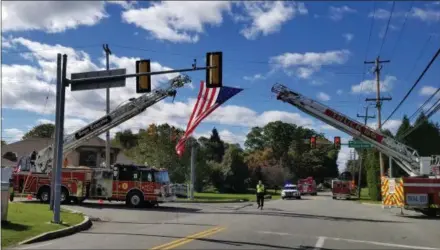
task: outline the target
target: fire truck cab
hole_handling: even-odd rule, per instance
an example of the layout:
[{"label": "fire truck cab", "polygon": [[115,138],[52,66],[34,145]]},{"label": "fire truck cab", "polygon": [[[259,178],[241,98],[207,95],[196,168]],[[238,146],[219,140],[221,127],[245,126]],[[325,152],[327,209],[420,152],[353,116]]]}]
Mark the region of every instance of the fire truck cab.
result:
[{"label": "fire truck cab", "polygon": [[338,179],[332,180],[332,198],[335,199],[350,199],[355,198],[357,193],[357,189],[352,175],[350,172],[342,172]]},{"label": "fire truck cab", "polygon": [[304,195],[309,194],[313,196],[317,195],[317,189],[315,179],[314,181],[313,177],[306,177],[308,178],[298,180],[298,189],[301,193],[301,195]]}]

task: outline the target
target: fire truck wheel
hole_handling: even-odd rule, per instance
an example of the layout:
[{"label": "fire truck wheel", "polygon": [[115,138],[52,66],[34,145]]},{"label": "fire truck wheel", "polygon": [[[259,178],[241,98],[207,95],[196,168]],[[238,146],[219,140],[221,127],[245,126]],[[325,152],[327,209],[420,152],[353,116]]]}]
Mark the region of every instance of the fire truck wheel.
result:
[{"label": "fire truck wheel", "polygon": [[37,196],[41,202],[46,203],[48,203],[50,200],[50,188],[46,186],[44,187],[42,187],[39,191]]},{"label": "fire truck wheel", "polygon": [[63,204],[65,204],[70,202],[69,194],[66,188],[64,187],[62,187],[61,192],[61,197],[60,197],[62,205]]},{"label": "fire truck wheel", "polygon": [[141,192],[139,191],[131,191],[127,196],[126,204],[131,207],[141,207],[144,203],[144,198]]}]

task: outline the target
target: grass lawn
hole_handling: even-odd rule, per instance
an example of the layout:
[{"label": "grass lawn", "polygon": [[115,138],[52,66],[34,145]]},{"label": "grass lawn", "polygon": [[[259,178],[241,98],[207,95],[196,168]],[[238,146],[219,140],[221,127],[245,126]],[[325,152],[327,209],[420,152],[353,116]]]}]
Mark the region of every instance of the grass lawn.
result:
[{"label": "grass lawn", "polygon": [[[214,203],[219,202],[217,203],[226,202],[232,202],[241,200],[256,201],[256,195],[254,194],[238,194],[216,193],[199,193],[195,192],[194,197],[194,201],[197,202],[205,202],[209,203],[210,202]],[[274,192],[268,192],[267,194],[273,195],[272,196],[272,200],[274,199],[278,199],[280,198],[280,194],[274,194]],[[185,198],[184,198],[180,198],[177,200],[189,200]]]},{"label": "grass lawn", "polygon": [[360,198],[359,202],[363,203],[380,204],[381,204],[381,201],[375,201],[371,200],[368,194],[368,188],[362,188],[361,191]]},{"label": "grass lawn", "polygon": [[2,223],[1,233],[2,233],[1,239],[2,241],[1,246],[4,247],[14,245],[22,241],[46,232],[52,231],[74,225],[82,222],[85,218],[80,214],[75,214],[62,210],[61,215],[62,225],[52,224],[50,222],[53,218],[53,213],[49,209],[49,205],[45,204],[34,204],[14,202],[9,203],[7,223]]}]

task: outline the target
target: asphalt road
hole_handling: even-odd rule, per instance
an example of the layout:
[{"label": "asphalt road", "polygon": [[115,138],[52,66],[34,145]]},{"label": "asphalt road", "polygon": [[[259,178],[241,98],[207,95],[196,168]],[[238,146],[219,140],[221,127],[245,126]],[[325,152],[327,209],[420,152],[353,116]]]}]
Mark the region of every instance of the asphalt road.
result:
[{"label": "asphalt road", "polygon": [[315,197],[304,196],[302,200],[281,200],[267,201],[263,210],[257,210],[255,204],[250,203],[232,204],[172,204],[152,209],[127,209],[121,204],[90,204],[86,207],[73,206],[72,208],[82,211],[94,218],[94,225],[90,230],[60,239],[17,247],[20,249],[418,249],[440,249],[440,220],[428,219],[417,214],[414,216],[405,212],[406,216],[398,216],[400,210],[385,210],[376,205],[363,205],[351,201],[333,200],[329,196],[320,195]]}]

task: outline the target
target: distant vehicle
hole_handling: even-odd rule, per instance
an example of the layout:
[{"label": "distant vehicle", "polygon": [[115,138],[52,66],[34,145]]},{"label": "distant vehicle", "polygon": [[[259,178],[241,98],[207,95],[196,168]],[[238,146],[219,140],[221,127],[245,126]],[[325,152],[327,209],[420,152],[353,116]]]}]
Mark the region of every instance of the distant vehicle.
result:
[{"label": "distant vehicle", "polygon": [[301,194],[297,187],[297,185],[291,184],[286,184],[282,190],[281,193],[281,197],[284,201],[284,199],[292,198],[301,199]]},{"label": "distant vehicle", "polygon": [[305,195],[309,194],[313,196],[317,195],[317,189],[315,179],[314,181],[313,177],[306,177],[308,178],[298,180],[298,189],[300,190],[301,194],[301,195]]}]

